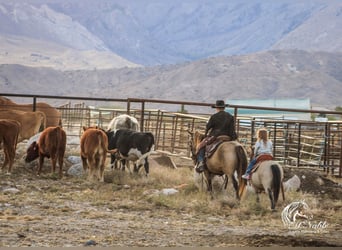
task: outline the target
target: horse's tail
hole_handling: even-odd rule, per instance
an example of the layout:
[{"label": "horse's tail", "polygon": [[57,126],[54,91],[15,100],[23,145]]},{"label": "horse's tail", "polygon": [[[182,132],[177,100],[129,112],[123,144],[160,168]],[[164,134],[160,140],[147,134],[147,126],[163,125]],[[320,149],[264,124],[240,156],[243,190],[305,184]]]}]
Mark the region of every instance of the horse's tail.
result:
[{"label": "horse's tail", "polygon": [[273,182],[272,182],[274,197],[274,202],[276,203],[278,200],[279,195],[281,186],[281,172],[279,166],[276,164],[272,164],[271,167],[272,172],[273,176]]},{"label": "horse's tail", "polygon": [[242,176],[245,172],[247,168],[248,162],[246,152],[242,145],[240,145],[235,148],[238,161],[238,166],[239,166],[237,170],[238,177],[239,187],[238,195],[240,199],[243,195],[247,185],[247,181],[246,180],[242,178]]}]

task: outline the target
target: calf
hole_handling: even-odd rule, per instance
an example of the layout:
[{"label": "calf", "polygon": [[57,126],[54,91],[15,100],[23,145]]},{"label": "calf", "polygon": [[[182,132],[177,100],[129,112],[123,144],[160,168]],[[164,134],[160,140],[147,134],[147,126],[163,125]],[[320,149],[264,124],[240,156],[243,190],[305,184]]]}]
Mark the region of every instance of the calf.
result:
[{"label": "calf", "polygon": [[134,171],[138,172],[140,168],[144,165],[145,171],[147,176],[149,174],[149,170],[148,155],[153,151],[154,147],[154,137],[152,133],[148,132],[138,132],[130,130],[124,129],[118,129],[114,135],[107,131],[107,136],[109,136],[109,140],[110,148],[115,148],[120,156],[121,158],[135,162],[134,167]]},{"label": "calf", "polygon": [[51,158],[52,166],[51,173],[55,173],[57,160],[59,165],[59,176],[61,179],[63,175],[62,171],[63,161],[66,145],[66,133],[61,127],[57,126],[58,127],[49,127],[44,130],[41,134],[38,140],[38,143],[35,141],[28,147],[26,156],[25,161],[30,162],[38,158],[39,156],[39,161],[37,174],[40,175],[44,160],[44,157]]},{"label": "calf", "polygon": [[21,128],[21,124],[17,121],[8,119],[1,119],[0,122],[0,147],[3,143],[3,147],[5,156],[5,160],[2,167],[3,171],[8,163],[9,165],[7,172],[10,173],[14,162],[16,147]]},{"label": "calf", "polygon": [[114,153],[117,151],[115,150],[108,150],[108,139],[105,132],[101,129],[95,128],[91,128],[93,127],[87,128],[83,127],[84,132],[81,137],[80,142],[81,152],[81,156],[83,168],[85,172],[88,172],[88,179],[92,179],[96,178],[103,183],[104,179],[104,172],[106,157],[107,152]]}]

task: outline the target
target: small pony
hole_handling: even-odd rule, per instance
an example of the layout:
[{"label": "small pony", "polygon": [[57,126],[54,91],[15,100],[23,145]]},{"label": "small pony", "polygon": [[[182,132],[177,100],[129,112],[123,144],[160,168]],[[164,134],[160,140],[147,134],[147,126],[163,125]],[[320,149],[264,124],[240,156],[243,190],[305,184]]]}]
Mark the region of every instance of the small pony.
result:
[{"label": "small pony", "polygon": [[[234,188],[236,192],[236,197],[239,201],[242,193],[242,190],[238,184],[243,182],[242,175],[246,170],[248,160],[246,151],[242,145],[237,141],[223,141],[217,148],[210,157],[206,159],[206,165],[207,167],[204,172],[203,172],[206,178],[208,186],[208,191],[212,192],[212,180],[214,176],[219,175],[226,175],[227,179],[226,180],[225,187],[227,186],[229,179],[232,180]],[[188,131],[190,135],[191,139],[189,142],[193,161],[196,162],[197,148],[204,136],[204,134],[198,131],[192,132]],[[235,178],[234,173],[237,172],[238,182]]]},{"label": "small pony", "polygon": [[[283,184],[284,174],[282,166],[277,162],[273,160],[265,160],[256,164],[253,169],[251,173],[252,175],[249,181],[252,186],[256,192],[257,196],[257,202],[260,202],[259,194],[264,191],[269,197],[271,204],[271,209],[274,210],[279,197],[280,189],[282,193],[283,200],[285,200],[285,197]],[[246,189],[247,184],[247,180],[243,179],[243,181],[241,184],[242,196]],[[248,149],[249,153],[254,152],[249,150]],[[251,154],[251,158],[253,157]]]}]

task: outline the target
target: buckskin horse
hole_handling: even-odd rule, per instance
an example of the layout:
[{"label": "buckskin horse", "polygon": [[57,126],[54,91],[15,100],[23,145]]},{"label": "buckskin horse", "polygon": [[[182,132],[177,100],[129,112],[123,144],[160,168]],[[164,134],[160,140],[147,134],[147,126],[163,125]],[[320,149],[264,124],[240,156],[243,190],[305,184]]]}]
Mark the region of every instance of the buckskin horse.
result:
[{"label": "buckskin horse", "polygon": [[[207,180],[208,187],[208,191],[212,192],[212,178],[216,175],[226,175],[227,179],[226,187],[228,183],[231,180],[236,193],[236,197],[239,201],[243,190],[239,187],[239,183],[243,182],[242,176],[246,169],[248,160],[247,158],[247,154],[243,146],[237,141],[226,141],[222,140],[218,145],[216,149],[211,156],[206,159],[206,164],[207,168],[205,169],[204,174]],[[191,138],[189,142],[194,163],[196,162],[197,147],[205,135],[199,131],[192,132],[188,131]],[[238,181],[236,180],[234,174],[236,170]]]},{"label": "buckskin horse", "polygon": [[[260,156],[261,160],[257,159],[257,162],[251,172],[251,178],[252,179],[248,180],[256,192],[257,196],[257,202],[261,201],[260,200],[259,195],[261,192],[265,192],[269,197],[271,204],[271,209],[274,210],[281,190],[283,199],[285,201],[285,197],[283,184],[284,174],[282,166],[277,162],[268,158],[264,158],[264,160],[261,158],[263,155]],[[246,188],[247,184],[247,180],[243,179],[243,181],[240,186],[241,190],[241,194],[244,195]],[[253,150],[248,150],[252,160],[253,154]]]}]

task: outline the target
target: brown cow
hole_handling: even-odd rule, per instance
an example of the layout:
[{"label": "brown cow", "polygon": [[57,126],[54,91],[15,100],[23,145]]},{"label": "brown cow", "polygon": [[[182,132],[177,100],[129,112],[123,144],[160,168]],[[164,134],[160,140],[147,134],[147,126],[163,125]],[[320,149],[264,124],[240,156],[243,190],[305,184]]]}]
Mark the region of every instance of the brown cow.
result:
[{"label": "brown cow", "polygon": [[[46,103],[42,102],[37,102],[36,105],[36,111],[40,111],[44,113],[46,117],[46,127],[55,126],[60,126],[62,125],[61,118],[61,113],[55,108]],[[0,96],[0,108],[2,109],[15,110],[27,111],[33,111],[33,104],[18,104],[14,102],[9,99],[2,96]]]},{"label": "brown cow", "polygon": [[52,165],[51,172],[55,174],[57,160],[59,167],[59,176],[61,179],[63,175],[62,171],[64,154],[65,154],[66,142],[66,133],[61,127],[57,126],[58,127],[49,127],[44,130],[41,134],[39,138],[38,143],[35,141],[29,146],[27,150],[27,154],[25,160],[27,162],[31,162],[39,157],[39,161],[37,174],[40,175],[44,160],[44,157],[51,158]]},{"label": "brown cow", "polygon": [[83,168],[86,173],[88,173],[88,179],[90,180],[95,178],[103,183],[104,180],[104,172],[106,157],[107,152],[115,154],[116,150],[108,150],[108,138],[103,130],[92,127],[89,128],[83,127],[84,132],[81,137],[80,142],[81,152],[81,156]]},{"label": "brown cow", "polygon": [[21,125],[18,121],[6,119],[1,119],[0,122],[0,147],[3,143],[3,147],[5,156],[5,160],[2,167],[2,170],[4,170],[6,165],[9,164],[8,171],[6,172],[10,173],[14,162],[16,148],[21,127]]},{"label": "brown cow", "polygon": [[20,142],[31,137],[41,131],[46,127],[46,118],[44,113],[39,111],[33,112],[27,112],[16,110],[0,110],[0,119],[10,119],[18,121],[21,125],[21,130],[19,135],[18,142]]}]

